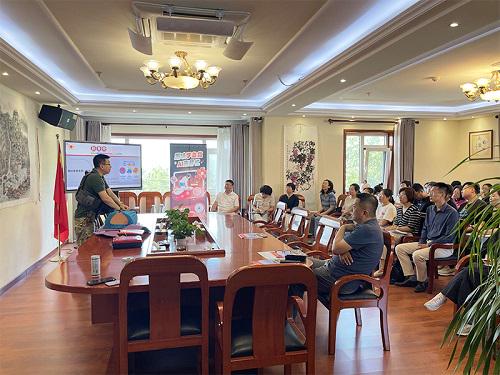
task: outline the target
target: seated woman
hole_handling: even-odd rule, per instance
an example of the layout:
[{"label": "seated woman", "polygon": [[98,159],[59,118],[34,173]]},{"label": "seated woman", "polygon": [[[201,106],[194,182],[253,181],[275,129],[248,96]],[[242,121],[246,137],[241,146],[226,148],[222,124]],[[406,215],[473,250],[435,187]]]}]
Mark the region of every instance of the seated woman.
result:
[{"label": "seated woman", "polygon": [[388,189],[383,189],[379,195],[379,201],[380,203],[377,208],[376,215],[378,222],[381,227],[385,227],[391,225],[396,217],[397,213],[396,208],[393,203],[394,201],[392,195],[393,195],[392,190]]},{"label": "seated woman", "polygon": [[287,183],[286,188],[286,193],[280,196],[279,200],[280,202],[284,202],[287,206],[287,208],[286,212],[289,213],[294,207],[298,207],[299,205],[299,201],[298,196],[294,193],[296,188],[294,183]]},{"label": "seated woman", "polygon": [[[399,198],[401,206],[397,208],[397,213],[392,226],[387,226],[383,228],[390,232],[395,241],[395,245],[399,244],[404,236],[408,234],[412,234],[417,235],[420,227],[420,213],[417,206],[413,204],[415,197],[415,191],[411,188],[405,187],[400,189],[399,194]],[[380,263],[379,270],[374,273],[375,278],[383,275],[383,268],[387,254],[387,248],[384,246]]]},{"label": "seated woman", "polygon": [[255,195],[252,204],[252,208],[253,216],[252,220],[256,221],[258,220],[269,221],[274,210],[275,206],[274,199],[272,196],[272,189],[269,185],[264,185],[260,188],[260,192]]},{"label": "seated woman", "polygon": [[342,214],[340,218],[338,218],[342,221],[351,221],[352,219],[352,214],[357,195],[359,192],[360,194],[360,188],[358,184],[354,183],[349,186],[349,189],[348,194],[344,201],[344,203],[341,210]]},{"label": "seated woman", "polygon": [[329,215],[335,211],[336,207],[336,202],[335,191],[333,188],[333,182],[327,179],[322,182],[322,188],[320,192],[320,196],[321,208],[318,212],[314,213],[314,218],[312,219],[310,233],[314,235],[316,231],[317,226],[321,216],[325,215]]},{"label": "seated woman", "polygon": [[467,202],[462,196],[462,187],[461,185],[457,185],[453,186],[452,184],[453,188],[452,199],[459,212],[460,212]]}]

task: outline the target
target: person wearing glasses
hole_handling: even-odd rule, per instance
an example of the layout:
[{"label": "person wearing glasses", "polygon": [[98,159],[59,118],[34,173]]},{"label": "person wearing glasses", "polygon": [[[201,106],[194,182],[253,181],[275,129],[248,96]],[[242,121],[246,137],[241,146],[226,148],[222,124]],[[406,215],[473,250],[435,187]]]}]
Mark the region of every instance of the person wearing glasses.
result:
[{"label": "person wearing glasses", "polygon": [[110,173],[111,169],[110,156],[98,153],[93,159],[93,163],[94,167],[92,171],[88,173],[83,177],[78,190],[77,195],[78,197],[81,190],[87,198],[94,198],[94,203],[90,205],[83,204],[77,199],[78,204],[75,213],[75,232],[78,245],[80,245],[93,235],[94,229],[94,222],[97,216],[103,211],[109,211],[109,209],[120,210],[124,210],[128,209],[113,192],[109,187],[104,176]]}]

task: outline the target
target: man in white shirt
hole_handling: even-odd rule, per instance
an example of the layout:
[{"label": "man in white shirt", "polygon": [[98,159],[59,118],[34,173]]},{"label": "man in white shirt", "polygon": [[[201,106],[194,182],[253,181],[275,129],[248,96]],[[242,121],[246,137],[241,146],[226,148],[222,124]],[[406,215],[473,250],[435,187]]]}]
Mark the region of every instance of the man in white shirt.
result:
[{"label": "man in white shirt", "polygon": [[214,202],[212,206],[211,211],[216,211],[222,213],[233,213],[238,212],[240,208],[239,199],[238,195],[233,191],[234,183],[232,180],[225,180],[225,191],[218,193]]}]

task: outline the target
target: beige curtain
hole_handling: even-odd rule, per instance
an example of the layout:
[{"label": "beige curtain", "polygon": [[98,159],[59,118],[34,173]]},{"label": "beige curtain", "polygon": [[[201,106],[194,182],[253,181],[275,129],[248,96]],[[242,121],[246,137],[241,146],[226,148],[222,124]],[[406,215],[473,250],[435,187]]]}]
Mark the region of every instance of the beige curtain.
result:
[{"label": "beige curtain", "polygon": [[262,183],[262,117],[252,117],[249,126],[249,191],[251,195],[258,192]]},{"label": "beige curtain", "polygon": [[241,207],[246,207],[246,200],[249,194],[251,182],[249,176],[249,124],[232,124],[230,132],[231,146],[231,175],[234,182],[234,190],[240,198]]},{"label": "beige curtain", "polygon": [[394,143],[394,191],[398,192],[400,182],[403,180],[408,180],[413,182],[414,162],[414,148],[415,126],[415,119],[402,118],[397,125],[396,123],[394,135],[395,136]]},{"label": "beige curtain", "polygon": [[100,121],[97,121],[91,120],[86,122],[86,140],[92,142],[101,142],[101,138],[102,126]]}]

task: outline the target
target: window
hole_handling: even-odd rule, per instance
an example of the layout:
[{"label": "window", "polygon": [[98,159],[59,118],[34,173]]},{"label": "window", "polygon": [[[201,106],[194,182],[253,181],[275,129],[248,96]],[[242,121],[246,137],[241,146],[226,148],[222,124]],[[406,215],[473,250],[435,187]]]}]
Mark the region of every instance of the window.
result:
[{"label": "window", "polygon": [[158,136],[142,137],[130,135],[123,137],[111,137],[111,143],[118,143],[141,144],[142,153],[142,181],[143,187],[142,191],[158,191],[162,193],[170,191],[170,145],[175,143],[198,144],[207,144],[207,189],[211,195],[216,194],[217,143],[217,139],[189,139],[179,138],[175,139]]},{"label": "window", "polygon": [[360,132],[346,131],[344,134],[345,155],[344,153],[344,191],[348,190],[349,185],[356,183],[360,185],[366,180],[371,187],[381,183],[387,187],[391,178],[392,142],[392,133],[386,132]]}]

